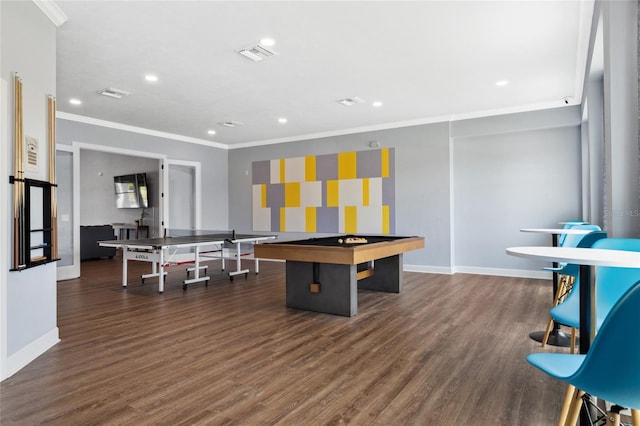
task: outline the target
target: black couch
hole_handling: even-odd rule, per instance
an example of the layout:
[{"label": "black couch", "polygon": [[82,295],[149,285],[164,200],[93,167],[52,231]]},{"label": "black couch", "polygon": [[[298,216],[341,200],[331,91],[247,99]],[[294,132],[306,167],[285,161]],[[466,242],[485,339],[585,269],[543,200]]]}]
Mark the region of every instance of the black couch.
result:
[{"label": "black couch", "polygon": [[116,253],[116,249],[111,247],[102,247],[98,245],[97,241],[111,240],[115,240],[114,230],[111,225],[95,225],[91,226],[80,226],[80,261],[106,257],[110,258],[114,257]]}]

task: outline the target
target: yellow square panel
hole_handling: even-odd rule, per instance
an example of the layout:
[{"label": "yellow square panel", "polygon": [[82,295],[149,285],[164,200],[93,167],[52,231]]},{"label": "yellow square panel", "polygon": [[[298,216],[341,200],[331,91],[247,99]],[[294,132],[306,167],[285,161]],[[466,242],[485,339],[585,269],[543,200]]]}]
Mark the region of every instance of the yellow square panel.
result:
[{"label": "yellow square panel", "polygon": [[312,181],[316,181],[316,156],[306,156],[305,159],[305,180],[308,182]]},{"label": "yellow square panel", "polygon": [[338,179],[355,179],[357,175],[357,157],[356,152],[346,152],[338,154]]},{"label": "yellow square panel", "polygon": [[389,206],[387,205],[383,205],[382,208],[382,233],[385,234],[389,234],[390,232],[390,215]]},{"label": "yellow square panel", "polygon": [[389,149],[384,147],[381,151],[381,173],[382,177],[389,177]]},{"label": "yellow square panel", "polygon": [[315,207],[306,207],[305,212],[305,232],[317,232],[317,211]]},{"label": "yellow square panel", "polygon": [[357,233],[357,206],[346,206],[344,209],[344,233]]},{"label": "yellow square panel", "polygon": [[339,181],[335,180],[328,180],[326,187],[326,196],[327,200],[326,205],[328,207],[337,207],[339,204]]},{"label": "yellow square panel", "polygon": [[290,183],[285,183],[285,207],[300,207],[300,182],[292,182]]},{"label": "yellow square panel", "polygon": [[370,195],[369,188],[369,179],[367,178],[363,178],[362,181],[362,205],[365,206],[369,206],[370,202],[369,193]]}]

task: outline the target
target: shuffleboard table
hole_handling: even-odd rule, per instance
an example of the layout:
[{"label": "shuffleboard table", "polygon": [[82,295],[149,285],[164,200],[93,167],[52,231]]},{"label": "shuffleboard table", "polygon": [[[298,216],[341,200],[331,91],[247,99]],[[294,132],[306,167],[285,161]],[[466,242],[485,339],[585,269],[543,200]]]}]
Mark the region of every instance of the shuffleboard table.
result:
[{"label": "shuffleboard table", "polygon": [[359,289],[387,292],[400,293],[402,288],[403,252],[424,248],[424,238],[415,236],[340,235],[336,236],[290,241],[256,244],[254,248],[255,256],[261,258],[281,259],[286,261],[286,307],[346,316],[355,316],[358,311],[357,294]]}]

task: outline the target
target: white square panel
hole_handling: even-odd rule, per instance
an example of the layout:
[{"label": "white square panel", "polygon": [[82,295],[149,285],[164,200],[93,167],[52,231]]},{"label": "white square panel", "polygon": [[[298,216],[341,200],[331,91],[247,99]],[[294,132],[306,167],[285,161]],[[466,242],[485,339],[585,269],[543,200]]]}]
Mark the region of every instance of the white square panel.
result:
[{"label": "white square panel", "polygon": [[306,215],[305,214],[306,211],[304,207],[290,207],[285,209],[285,232],[305,232]]},{"label": "white square panel", "polygon": [[271,231],[271,208],[259,208],[254,205],[253,214],[253,231]]},{"label": "white square panel", "polygon": [[285,160],[285,183],[296,182],[301,182],[305,181],[305,157],[297,157],[295,158],[289,158]]},{"label": "white square panel", "polygon": [[362,206],[363,197],[362,184],[362,179],[348,179],[344,180],[338,180],[339,190],[339,206]]},{"label": "white square panel", "polygon": [[313,181],[311,182],[300,182],[300,207],[322,207],[322,181]]}]

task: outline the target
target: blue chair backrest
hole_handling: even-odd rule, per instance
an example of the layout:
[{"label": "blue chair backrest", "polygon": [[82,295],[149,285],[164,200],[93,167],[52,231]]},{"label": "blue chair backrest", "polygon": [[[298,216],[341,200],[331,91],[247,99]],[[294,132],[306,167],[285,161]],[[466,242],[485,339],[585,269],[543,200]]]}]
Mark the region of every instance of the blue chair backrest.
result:
[{"label": "blue chair backrest", "polygon": [[[599,266],[595,270],[596,278],[596,286],[597,302],[596,309],[598,321],[599,326],[614,305],[626,291],[640,279],[640,268],[627,268]],[[605,238],[594,243],[592,248],[629,251],[640,252],[640,239],[622,238]],[[640,327],[640,321],[637,325]],[[640,304],[638,308],[640,311]]]},{"label": "blue chair backrest", "polygon": [[[570,229],[575,226],[580,225],[587,224],[586,222],[579,220],[569,220],[564,222],[563,230],[564,229]],[[567,236],[567,234],[561,234],[560,236],[559,234],[559,238],[558,242],[560,246],[563,246],[565,240]]]},{"label": "blue chair backrest", "polygon": [[[593,230],[589,234],[575,235],[570,235],[567,237],[571,237],[571,244],[575,243],[575,245],[566,245],[562,247],[567,247],[590,248],[598,241],[607,237],[606,231],[600,231],[600,228],[596,225],[578,225],[585,228],[577,228],[582,229]],[[563,268],[559,273],[565,275],[569,275],[575,277],[577,283],[579,279],[579,265],[573,264],[567,264],[562,264]]]},{"label": "blue chair backrest", "polygon": [[[565,234],[566,238],[564,240],[560,245],[563,247],[577,247],[581,240],[590,234],[575,235],[571,234]],[[588,225],[576,225],[571,227],[570,229],[580,230],[601,231],[600,227],[596,225],[586,224]]]},{"label": "blue chair backrest", "polygon": [[627,408],[640,409],[640,282],[637,282],[626,291],[610,311],[592,344],[590,349],[579,369],[568,381],[578,388],[599,398]]}]

